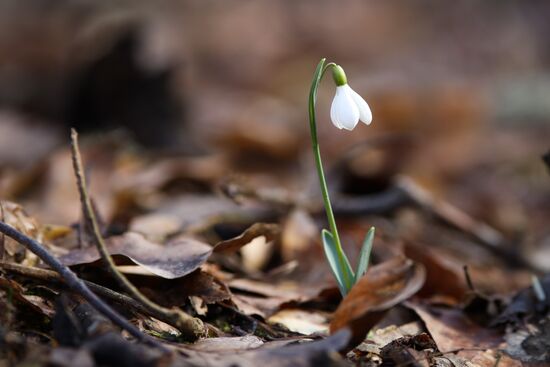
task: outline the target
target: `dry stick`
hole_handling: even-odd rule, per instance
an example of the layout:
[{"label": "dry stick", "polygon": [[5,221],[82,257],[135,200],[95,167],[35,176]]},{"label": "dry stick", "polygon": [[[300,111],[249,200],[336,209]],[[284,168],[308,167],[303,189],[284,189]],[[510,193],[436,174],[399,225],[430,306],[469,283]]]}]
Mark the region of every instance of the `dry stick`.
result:
[{"label": "dry stick", "polygon": [[87,189],[78,142],[78,135],[75,129],[71,129],[71,145],[73,166],[76,178],[85,220],[91,229],[99,252],[103,260],[107,265],[110,272],[120,285],[124,289],[146,307],[152,313],[159,314],[163,314],[165,319],[171,320],[170,324],[178,328],[182,334],[183,337],[189,340],[195,340],[201,336],[206,334],[206,330],[201,320],[191,316],[179,309],[175,308],[171,309],[165,308],[153,302],[147,298],[117,269],[115,264],[107,249],[99,228]]},{"label": "dry stick", "polygon": [[479,243],[492,252],[515,266],[520,266],[538,273],[542,271],[518,254],[515,249],[507,246],[504,236],[499,232],[487,224],[476,220],[458,208],[447,202],[442,200],[438,200],[430,193],[418,185],[411,179],[402,175],[398,180],[397,185],[408,194],[413,202],[457,229],[477,239]]},{"label": "dry stick", "polygon": [[[134,299],[126,295],[117,292],[110,289],[89,281],[83,280],[84,283],[96,294],[124,306],[129,306],[137,311],[154,317],[161,321],[168,323],[173,320],[166,319],[165,314],[158,314],[153,312]],[[29,278],[41,280],[48,282],[58,283],[62,283],[63,279],[59,274],[54,271],[33,267],[29,267],[14,263],[4,262],[0,261],[0,268],[10,273]]]},{"label": "dry stick", "polygon": [[[5,246],[5,235],[2,233],[0,237],[0,260],[3,260],[4,258]],[[4,202],[0,201],[0,213],[1,217],[0,221],[5,222],[5,215],[3,203]]]},{"label": "dry stick", "polygon": [[463,269],[464,274],[469,290],[472,292],[477,293],[470,275],[468,266],[464,264]]},{"label": "dry stick", "polygon": [[97,310],[108,318],[114,323],[127,331],[133,336],[139,340],[159,348],[166,352],[168,351],[164,346],[157,341],[141,332],[118,313],[109,306],[90,290],[86,284],[74,273],[51,254],[48,251],[45,247],[35,240],[25,235],[2,221],[0,221],[0,232],[6,235],[22,245],[38,256],[41,260],[61,275],[64,281],[70,289],[79,294],[93,306]]}]

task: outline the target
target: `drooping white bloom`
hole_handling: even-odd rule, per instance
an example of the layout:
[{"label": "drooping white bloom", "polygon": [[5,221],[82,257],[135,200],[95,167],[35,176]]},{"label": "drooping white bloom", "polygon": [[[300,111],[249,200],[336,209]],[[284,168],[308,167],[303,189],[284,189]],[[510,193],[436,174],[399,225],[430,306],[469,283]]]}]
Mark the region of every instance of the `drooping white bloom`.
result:
[{"label": "drooping white bloom", "polygon": [[372,114],[370,108],[365,100],[351,88],[347,82],[347,78],[342,67],[338,65],[334,65],[332,69],[334,80],[337,86],[335,96],[332,103],[330,112],[332,122],[337,128],[350,130],[354,129],[357,124],[360,120],[369,126],[372,120]]},{"label": "drooping white bloom", "polygon": [[370,108],[366,101],[356,92],[350,87],[349,90],[352,98],[357,106],[358,109],[360,114],[359,119],[361,121],[367,125],[369,125],[372,121],[372,113]]},{"label": "drooping white bloom", "polygon": [[353,130],[359,121],[359,120],[368,125],[372,122],[372,113],[366,101],[347,84],[336,87],[336,93],[332,103],[330,113],[332,122],[337,128],[342,129]]}]

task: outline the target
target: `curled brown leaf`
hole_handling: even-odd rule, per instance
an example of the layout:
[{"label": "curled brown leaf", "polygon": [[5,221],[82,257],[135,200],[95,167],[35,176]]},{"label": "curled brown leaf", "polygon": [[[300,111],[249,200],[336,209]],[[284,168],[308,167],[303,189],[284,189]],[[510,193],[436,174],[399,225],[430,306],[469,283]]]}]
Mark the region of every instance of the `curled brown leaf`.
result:
[{"label": "curled brown leaf", "polygon": [[214,247],[214,252],[233,252],[238,250],[256,238],[261,236],[265,236],[265,242],[267,243],[275,239],[279,235],[280,229],[278,224],[268,223],[255,223],[239,236],[220,242]]},{"label": "curled brown leaf", "polygon": [[[181,238],[165,245],[150,242],[141,235],[136,233],[128,232],[122,236],[112,237],[106,240],[106,243],[109,253],[113,255],[122,255],[127,257],[137,264],[154,274],[167,279],[173,279],[185,276],[200,267],[207,259],[210,255],[212,250],[210,246],[206,244],[190,238]],[[64,264],[69,266],[94,262],[100,259],[100,255],[95,247],[74,250],[63,256],[60,259]]]},{"label": "curled brown leaf", "polygon": [[425,280],[425,271],[423,267],[404,257],[396,257],[383,263],[372,267],[354,286],[335,311],[329,330],[332,334],[343,328],[350,328],[353,334],[348,347],[353,347],[361,343],[368,332],[384,315],[389,309],[414,295],[422,286]]}]

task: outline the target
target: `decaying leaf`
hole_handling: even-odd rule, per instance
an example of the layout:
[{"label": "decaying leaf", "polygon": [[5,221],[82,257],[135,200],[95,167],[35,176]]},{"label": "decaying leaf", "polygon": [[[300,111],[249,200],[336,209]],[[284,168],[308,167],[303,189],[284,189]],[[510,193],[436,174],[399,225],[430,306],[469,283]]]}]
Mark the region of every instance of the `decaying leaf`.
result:
[{"label": "decaying leaf", "polygon": [[281,237],[281,250],[282,256],[285,261],[290,261],[296,259],[300,253],[303,253],[309,250],[311,246],[315,244],[315,240],[319,239],[319,231],[313,219],[309,214],[302,210],[296,209],[289,214],[284,225]]},{"label": "decaying leaf", "polygon": [[265,343],[257,336],[251,335],[241,337],[223,337],[203,339],[192,345],[189,349],[211,353],[218,353],[222,354],[226,353],[230,354],[258,348]]},{"label": "decaying leaf", "polygon": [[545,320],[537,325],[529,325],[529,326],[513,332],[509,332],[506,336],[507,345],[505,350],[507,354],[523,362],[530,363],[550,363],[550,321]]},{"label": "decaying leaf", "polygon": [[546,310],[550,309],[550,275],[545,275],[540,281],[541,287],[546,296],[544,300],[539,300],[532,286],[527,287],[516,294],[508,305],[504,310],[493,322],[494,325],[509,324],[523,324],[523,319],[536,317],[537,318],[543,317]]},{"label": "decaying leaf", "polygon": [[367,340],[375,343],[381,348],[395,340],[405,337],[413,336],[419,334],[423,331],[423,328],[420,321],[412,322],[398,326],[396,325],[392,325],[381,329],[377,329],[370,333]]},{"label": "decaying leaf", "polygon": [[89,351],[83,348],[81,349],[74,349],[63,347],[55,349],[50,353],[48,362],[53,365],[61,367],[68,367],[77,365],[83,367],[94,367],[95,363]]},{"label": "decaying leaf", "polygon": [[[290,284],[276,284],[251,280],[244,278],[229,280],[228,285],[240,299],[250,306],[253,306],[252,310],[259,309],[263,315],[270,316],[278,310],[282,304],[293,301],[299,302],[308,299],[308,293],[299,288],[299,286]],[[245,294],[240,294],[242,292]]]},{"label": "decaying leaf", "polygon": [[167,281],[162,279],[158,279],[161,284],[155,285],[153,282],[154,292],[154,299],[158,302],[167,306],[184,305],[189,297],[199,297],[202,301],[208,305],[229,300],[232,297],[226,285],[214,276],[202,270],[197,270],[184,277]]},{"label": "decaying leaf", "polygon": [[278,224],[262,223],[255,223],[240,235],[234,238],[220,242],[214,247],[214,252],[234,252],[246,245],[256,238],[263,236],[266,243],[273,241],[278,235],[280,231]]},{"label": "decaying leaf", "polygon": [[519,292],[512,298],[510,303],[506,308],[497,318],[493,320],[493,324],[500,325],[507,325],[507,330],[505,338],[507,343],[505,350],[509,355],[523,362],[532,363],[550,363],[550,324],[548,317],[550,306],[550,301],[548,296],[550,293],[550,275],[546,275],[539,280],[540,290],[538,295],[534,288],[535,283]]},{"label": "decaying leaf", "polygon": [[267,321],[273,324],[279,324],[283,325],[291,331],[306,335],[315,334],[328,334],[328,318],[326,313],[317,312],[295,309],[283,309],[270,317]]},{"label": "decaying leaf", "polygon": [[[110,254],[115,255],[122,255],[130,259],[137,264],[145,268],[152,273],[164,278],[171,279],[182,277],[194,271],[204,263],[212,252],[212,248],[206,244],[190,238],[181,238],[170,242],[165,245],[161,245],[148,241],[142,235],[135,233],[129,232],[121,236],[108,238],[106,241],[107,248]],[[96,247],[89,247],[84,249],[76,249],[61,257],[60,259],[64,264],[69,266],[94,262],[101,259]]]},{"label": "decaying leaf", "polygon": [[457,302],[463,299],[466,293],[466,289],[462,269],[441,254],[426,245],[422,246],[408,242],[405,245],[405,255],[413,260],[423,264],[426,270],[426,281],[419,293],[422,297],[436,296],[445,296],[449,299]]},{"label": "decaying leaf", "polygon": [[[230,267],[239,269],[249,273],[254,273],[263,269],[269,262],[275,249],[274,244],[274,240],[278,238],[280,231],[279,225],[272,223],[255,223],[238,236],[217,243],[214,247],[215,256],[212,260],[226,264]],[[226,255],[240,250],[241,259],[234,257],[226,257]]]},{"label": "decaying leaf", "polygon": [[382,348],[380,353],[384,363],[396,365],[406,365],[415,364],[428,367],[428,354],[436,349],[434,342],[428,334],[424,333],[421,333],[416,335],[403,337],[395,340],[386,345]]},{"label": "decaying leaf", "polygon": [[427,328],[437,345],[440,352],[445,353],[455,351],[459,349],[469,349],[482,348],[489,349],[498,346],[502,339],[497,330],[484,328],[476,324],[472,321],[458,308],[445,307],[409,302],[407,306],[415,311],[425,323]]},{"label": "decaying leaf", "polygon": [[[6,201],[1,201],[2,211],[1,213],[3,221],[22,233],[41,242],[43,237],[38,224],[37,221],[26,213],[22,206],[12,202]],[[17,262],[33,266],[37,261],[37,257],[32,253],[28,251],[21,245],[9,237],[2,236],[0,249],[2,251],[0,258],[14,259]]]},{"label": "decaying leaf", "polygon": [[336,353],[346,346],[350,337],[349,330],[342,330],[336,334],[324,339],[316,341],[282,341],[278,341],[263,343],[255,337],[229,338],[218,338],[211,341],[205,340],[199,348],[179,347],[187,357],[179,361],[190,366],[213,366],[228,367],[232,366],[247,367],[255,367],[259,366],[270,367],[302,367],[325,366],[343,366],[347,365],[340,356]]},{"label": "decaying leaf", "polygon": [[9,297],[14,299],[19,305],[23,305],[37,314],[43,315],[49,318],[54,315],[54,307],[49,300],[37,295],[28,294],[23,286],[15,281],[0,277],[0,293],[5,292]]},{"label": "decaying leaf", "polygon": [[245,270],[252,273],[257,272],[261,270],[267,265],[273,253],[274,249],[273,242],[268,242],[265,236],[260,236],[251,240],[247,245],[242,247],[240,251],[242,259],[242,264]]},{"label": "decaying leaf", "polygon": [[331,334],[345,327],[352,329],[352,336],[349,347],[358,345],[373,326],[380,320],[387,310],[415,294],[423,285],[425,278],[424,268],[403,257],[396,257],[388,261],[372,267],[363,278],[357,282],[335,312],[330,327]]},{"label": "decaying leaf", "polygon": [[[462,364],[467,366],[472,364],[476,366],[485,367],[520,367],[525,366],[519,361],[512,358],[503,351],[496,349],[489,349],[485,350],[467,350],[459,351],[456,355],[453,353],[444,354],[450,360],[454,355],[456,359],[462,359]],[[453,363],[454,367],[461,364]]]},{"label": "decaying leaf", "polygon": [[177,217],[165,214],[154,213],[134,218],[130,223],[129,228],[130,231],[143,234],[146,238],[152,241],[164,241],[169,236],[175,234],[179,230],[181,225],[180,221]]},{"label": "decaying leaf", "polygon": [[173,197],[160,204],[156,212],[179,218],[182,229],[188,232],[199,232],[204,231],[216,224],[226,222],[247,225],[256,221],[266,214],[266,209],[254,207],[241,207],[229,199],[216,195],[211,194],[191,195],[186,194],[179,196]]}]

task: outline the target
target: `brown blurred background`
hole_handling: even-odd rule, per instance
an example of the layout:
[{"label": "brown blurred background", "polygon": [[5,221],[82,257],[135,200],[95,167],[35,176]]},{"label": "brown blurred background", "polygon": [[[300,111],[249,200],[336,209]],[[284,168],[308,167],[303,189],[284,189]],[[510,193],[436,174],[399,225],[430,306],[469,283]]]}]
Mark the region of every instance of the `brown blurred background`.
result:
[{"label": "brown blurred background", "polygon": [[[159,151],[192,154],[219,152],[236,157],[235,169],[275,172],[280,163],[295,170],[312,169],[306,112],[309,84],[316,64],[322,56],[345,66],[352,87],[369,101],[375,120],[370,127],[361,126],[352,133],[334,130],[327,115],[334,90],[330,80],[321,86],[318,109],[322,151],[330,165],[356,144],[390,136],[399,140],[391,146],[391,161],[383,161],[387,171],[409,174],[436,194],[444,195],[471,213],[490,218],[497,227],[525,230],[529,214],[522,205],[532,199],[541,207],[549,201],[547,175],[540,157],[549,148],[550,126],[550,4],[546,1],[464,1],[453,3],[430,0],[408,1],[274,1],[270,0],[186,1],[6,1],[0,3],[0,169],[16,170],[31,167],[56,147],[66,145],[70,125],[82,132],[103,132],[121,128],[142,145]],[[502,190],[506,193],[497,197],[512,208],[501,218],[501,206],[492,209],[485,196]],[[376,156],[356,170],[376,168]],[[538,192],[536,198],[529,197],[529,192]]]},{"label": "brown blurred background", "polygon": [[[547,75],[550,62],[549,24],[550,6],[544,1],[521,2],[515,1],[464,1],[457,4],[444,4],[435,0],[383,2],[371,1],[180,1],[124,1],[112,2],[35,0],[23,2],[7,0],[0,5],[0,103],[3,113],[2,126],[13,119],[49,121],[53,124],[91,128],[126,126],[144,144],[156,146],[176,145],[189,129],[199,129],[209,136],[219,133],[223,124],[241,122],[251,129],[266,127],[305,132],[304,109],[312,70],[321,56],[345,65],[353,86],[371,102],[377,131],[402,130],[417,132],[456,129],[465,124],[482,126],[489,122],[542,128],[549,123],[550,82]],[[330,92],[328,87],[324,102],[329,102]]]}]

